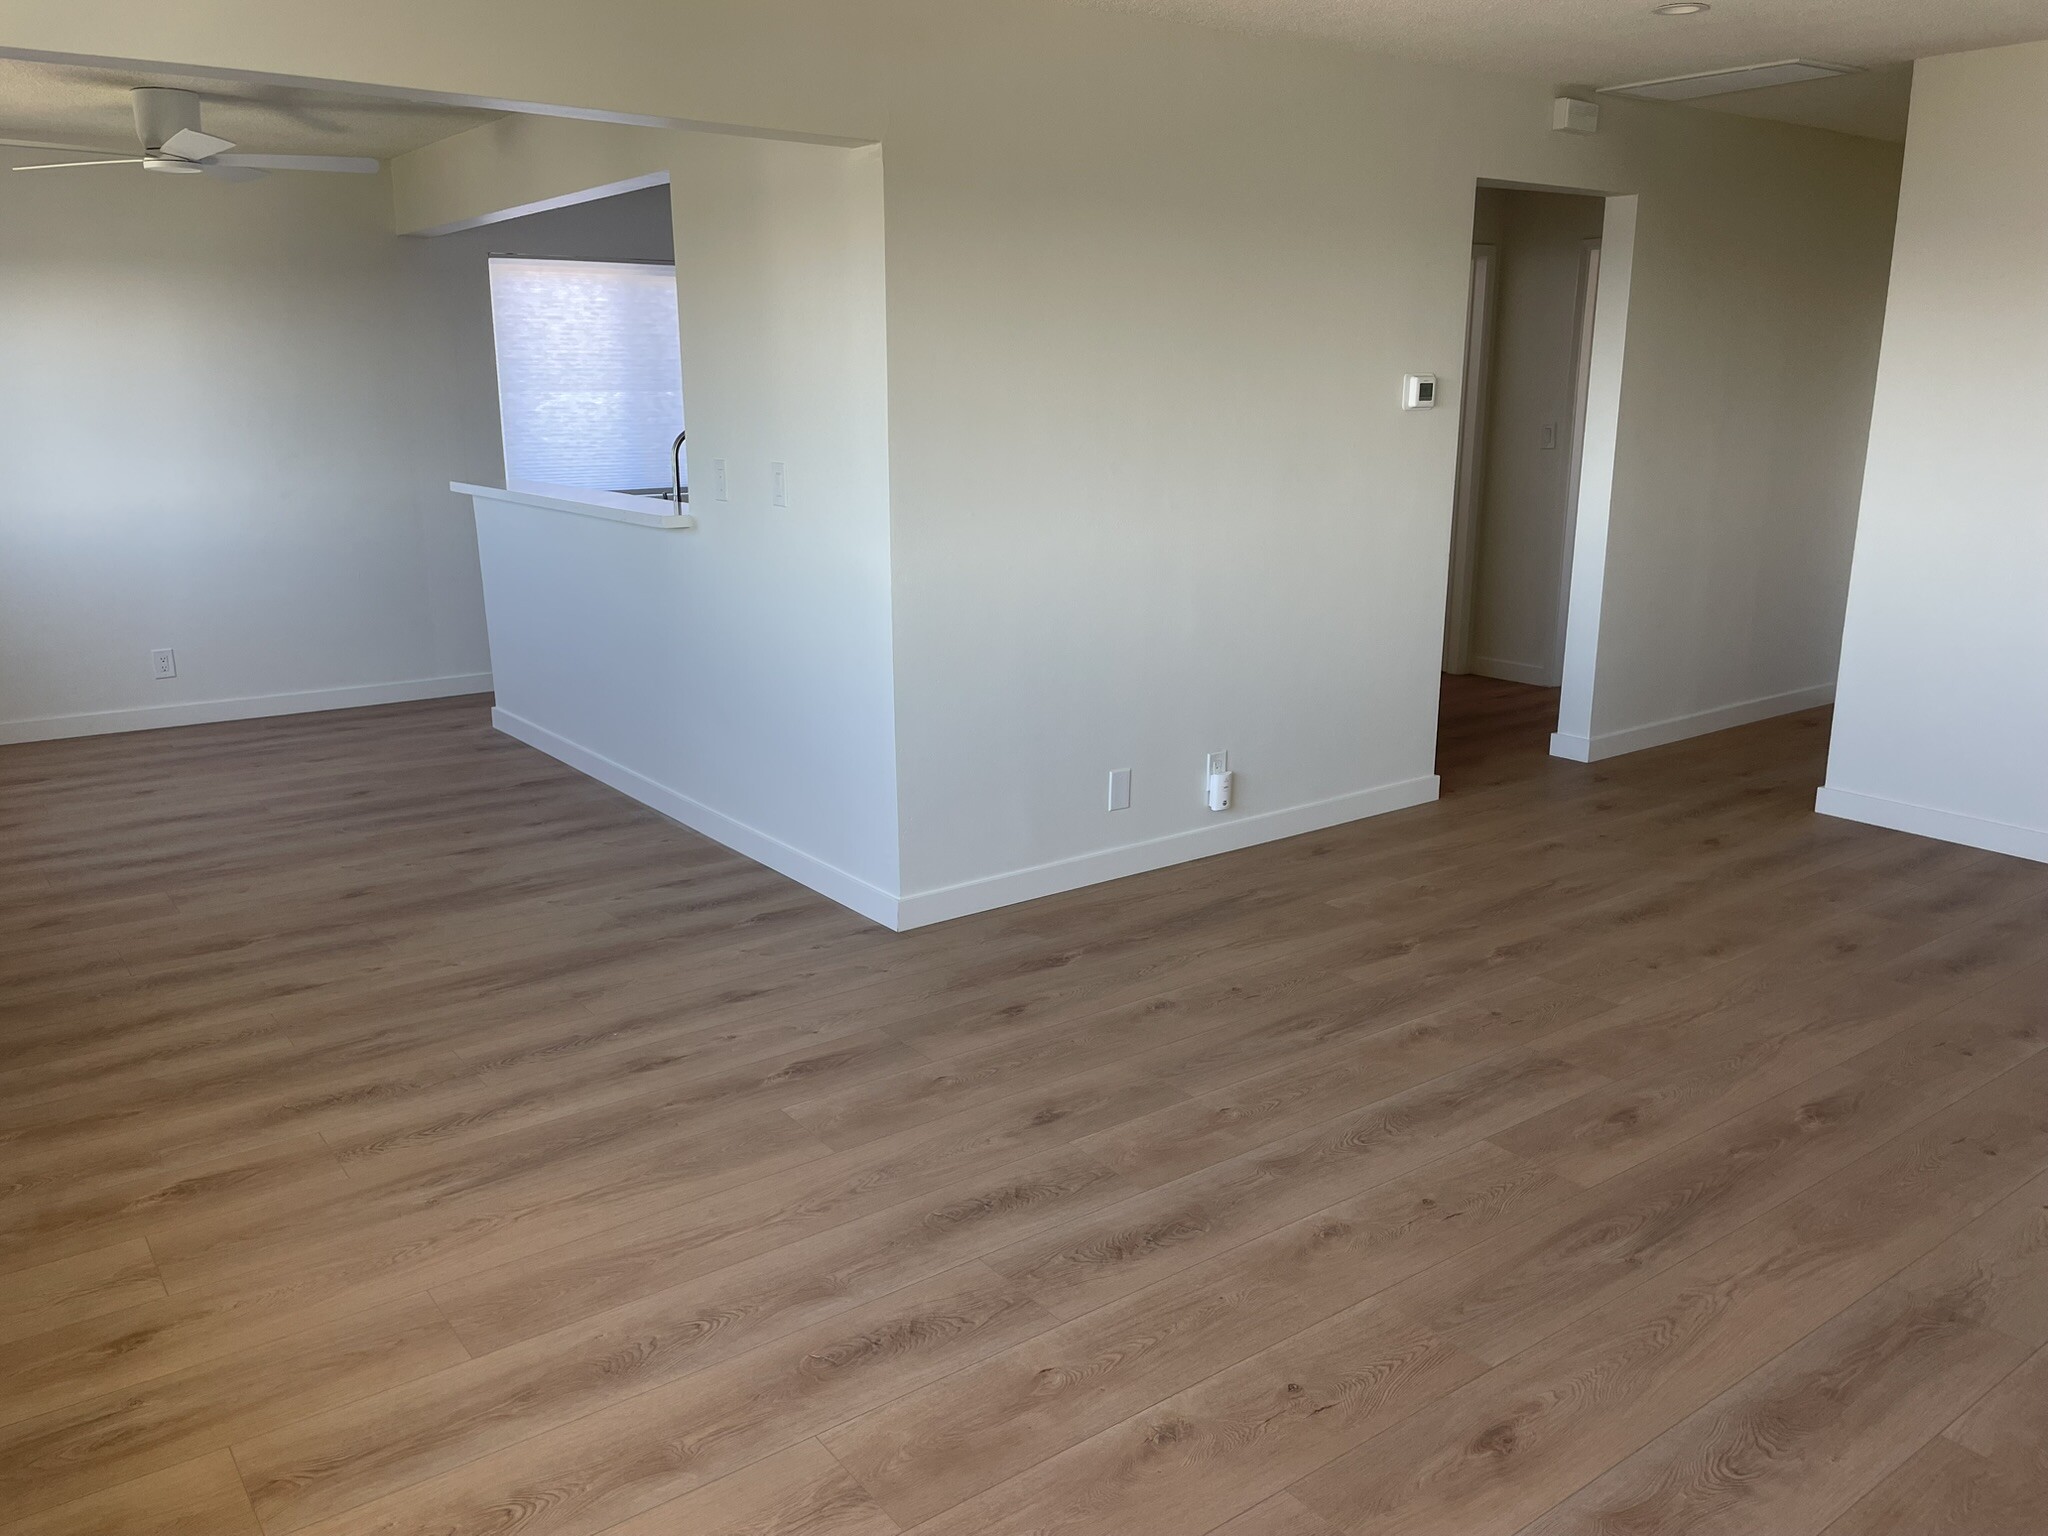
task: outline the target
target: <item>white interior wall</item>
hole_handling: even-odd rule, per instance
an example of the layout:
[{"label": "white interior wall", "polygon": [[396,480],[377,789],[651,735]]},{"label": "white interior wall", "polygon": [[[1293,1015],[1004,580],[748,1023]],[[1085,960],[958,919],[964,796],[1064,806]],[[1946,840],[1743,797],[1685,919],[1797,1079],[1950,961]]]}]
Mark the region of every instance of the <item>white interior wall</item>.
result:
[{"label": "white interior wall", "polygon": [[[446,398],[450,357],[465,347],[455,315],[459,274],[390,234],[382,177],[280,175],[241,185],[120,170],[0,177],[0,692],[0,732],[16,740],[488,688],[490,682],[472,533],[445,484],[449,458],[485,466],[496,457],[495,415]],[[154,682],[148,652],[175,647],[179,676]],[[2,150],[8,164],[49,159],[36,151]]]},{"label": "white interior wall", "polygon": [[[1609,102],[1598,136],[1551,133],[1547,87],[1322,50],[1005,6],[997,23],[948,29],[946,67],[904,67],[889,121],[891,418],[906,922],[941,917],[1404,805],[1430,795],[1457,413],[1399,411],[1402,374],[1436,372],[1455,401],[1475,185],[1486,180],[1635,197],[1635,251],[1601,600],[1588,611],[1599,658],[1587,732],[1597,754],[1808,702],[1800,689],[1833,681],[1834,633],[1857,497],[1896,182],[1896,147],[1692,112]],[[1236,808],[1216,817],[1200,804],[1203,754],[1221,748],[1239,772]],[[1107,772],[1134,770],[1132,809],[1105,810]]]},{"label": "white interior wall", "polygon": [[1815,132],[1818,156],[1846,143],[1881,157],[1886,172],[1814,180],[1817,166],[1799,154],[1765,155],[1689,197],[1674,187],[1639,199],[1598,647],[1588,730],[1570,753],[1597,759],[1828,702],[1834,694],[1896,207],[1896,147]]},{"label": "white interior wall", "polygon": [[2048,406],[2048,43],[1927,60],[1917,68],[1891,289],[1854,569],[1824,812],[2048,861]]},{"label": "white interior wall", "polygon": [[[1599,239],[1605,207],[1599,199],[1483,187],[1476,200],[1475,241],[1496,247],[1498,270],[1482,501],[1476,547],[1471,668],[1479,674],[1539,686],[1558,686],[1562,668],[1560,613],[1564,583],[1581,269],[1586,241]],[[1543,446],[1546,426],[1556,431],[1552,447]]]},{"label": "white interior wall", "polygon": [[[440,225],[485,217],[493,200],[513,207],[656,173],[669,178],[695,529],[657,532],[498,504],[478,506],[501,726],[862,911],[891,922],[899,880],[891,624],[881,152],[718,135],[627,129],[557,135],[558,157],[523,155],[529,136],[515,123],[406,159],[397,171],[400,216]],[[471,167],[450,204],[421,192],[420,182],[456,160]],[[773,504],[771,464],[783,463],[786,506]],[[503,223],[445,240],[490,239]]]},{"label": "white interior wall", "polygon": [[[572,14],[538,0],[508,0],[426,29],[399,0],[364,0],[347,18],[224,0],[197,18],[115,0],[9,18],[0,42],[67,52],[133,54],[883,143],[885,148],[892,593],[903,920],[926,920],[1383,809],[1429,794],[1456,413],[1398,411],[1401,374],[1438,372],[1455,400],[1473,189],[1482,179],[1636,197],[1638,243],[1620,393],[1595,669],[1583,731],[1604,748],[1778,706],[1832,677],[1834,606],[1856,502],[1898,164],[1893,146],[1782,125],[1613,101],[1594,137],[1549,131],[1551,87],[1028,0],[878,0],[855,11],[828,0],[591,0]],[[1238,810],[1213,818],[1198,802],[1202,753],[1228,748],[1241,774]],[[1136,770],[1132,810],[1103,810],[1107,771]]]},{"label": "white interior wall", "polygon": [[[705,707],[690,726],[696,764],[690,782],[704,784],[712,803],[887,894],[900,885],[890,591],[890,515],[882,152],[694,133],[679,137],[672,162],[687,416],[700,485],[709,460],[727,462],[728,501],[700,500],[701,609],[693,618],[687,663],[695,680],[681,708]],[[786,506],[772,504],[771,465],[785,465]]]},{"label": "white interior wall", "polygon": [[[0,177],[0,693],[0,740],[20,740],[476,691],[491,686],[470,509],[445,489],[451,475],[491,478],[500,466],[489,307],[482,236],[437,245],[392,235],[385,177],[282,175],[243,185],[116,171]],[[500,233],[536,255],[666,254],[667,201],[659,194],[537,219]],[[148,652],[174,648],[178,677],[155,681]],[[0,163],[34,163],[47,155],[8,149]]]}]

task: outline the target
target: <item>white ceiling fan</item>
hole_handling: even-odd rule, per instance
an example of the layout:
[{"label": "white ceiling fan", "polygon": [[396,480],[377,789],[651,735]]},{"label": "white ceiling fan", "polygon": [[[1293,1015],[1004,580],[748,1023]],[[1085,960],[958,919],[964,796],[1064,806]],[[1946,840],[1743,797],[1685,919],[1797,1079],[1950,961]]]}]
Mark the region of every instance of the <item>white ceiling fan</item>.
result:
[{"label": "white ceiling fan", "polygon": [[224,180],[249,180],[277,170],[373,174],[380,168],[376,159],[339,156],[232,154],[234,143],[200,131],[201,97],[188,90],[141,86],[131,91],[137,136],[143,150],[142,156],[16,166],[15,171],[36,171],[110,165],[140,165],[144,170],[172,174],[203,174]]}]

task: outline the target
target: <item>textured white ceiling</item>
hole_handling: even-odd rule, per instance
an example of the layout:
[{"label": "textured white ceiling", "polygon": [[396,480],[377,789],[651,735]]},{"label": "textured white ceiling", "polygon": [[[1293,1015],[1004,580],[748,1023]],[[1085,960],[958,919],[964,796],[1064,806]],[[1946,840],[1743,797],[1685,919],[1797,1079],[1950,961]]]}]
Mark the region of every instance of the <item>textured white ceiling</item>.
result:
[{"label": "textured white ceiling", "polygon": [[[1380,53],[1577,86],[1607,85],[1800,56],[1873,68],[1940,54],[2048,38],[2048,0],[1716,0],[1704,15],[1673,19],[1653,14],[1654,0],[1082,0],[1098,7],[1238,30],[1335,40]],[[1829,87],[1823,82],[1716,99],[1716,108],[1889,137],[1902,137],[1906,74],[1893,70],[1858,85]]]},{"label": "textured white ceiling", "polygon": [[165,86],[194,90],[201,96],[204,130],[234,142],[243,152],[368,156],[381,160],[474,126],[498,114],[461,108],[421,105],[397,100],[162,73],[43,63],[0,57],[0,141],[63,146],[121,154],[136,154],[137,146],[129,90],[137,86]]},{"label": "textured white ceiling", "polygon": [[[1594,87],[1782,58],[1805,57],[1861,66],[1871,73],[1710,99],[1687,105],[1896,139],[1904,136],[1913,58],[2048,38],[2048,0],[1716,0],[1704,15],[1673,19],[1654,15],[1654,0],[1080,0],[1085,4],[1200,25],[1340,42],[1376,52],[1581,87]],[[0,59],[0,139],[129,152],[135,145],[126,90],[135,85],[173,85],[202,93],[206,128],[250,152],[352,154],[383,159],[473,126],[496,114],[375,97],[179,75]]]}]

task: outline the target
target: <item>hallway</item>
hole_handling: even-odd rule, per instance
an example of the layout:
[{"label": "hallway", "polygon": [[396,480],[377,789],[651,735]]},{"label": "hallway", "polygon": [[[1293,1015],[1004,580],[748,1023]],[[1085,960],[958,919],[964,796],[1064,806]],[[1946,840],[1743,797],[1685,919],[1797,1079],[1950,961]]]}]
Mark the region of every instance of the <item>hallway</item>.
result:
[{"label": "hallway", "polygon": [[1559,690],[1493,679],[1475,674],[1443,676],[1439,719],[1437,768],[1446,798],[1530,776],[1566,771],[1549,757],[1549,738],[1557,722]]}]

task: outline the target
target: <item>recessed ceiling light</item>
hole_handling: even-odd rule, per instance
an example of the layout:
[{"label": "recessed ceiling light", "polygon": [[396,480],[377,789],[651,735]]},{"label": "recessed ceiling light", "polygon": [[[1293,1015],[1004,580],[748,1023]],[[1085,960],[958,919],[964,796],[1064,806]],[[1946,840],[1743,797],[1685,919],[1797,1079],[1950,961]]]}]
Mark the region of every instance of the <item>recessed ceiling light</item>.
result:
[{"label": "recessed ceiling light", "polygon": [[1673,17],[1691,16],[1709,11],[1711,6],[1703,0],[1680,0],[1680,3],[1661,4],[1654,7],[1654,14]]}]

